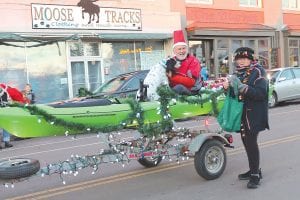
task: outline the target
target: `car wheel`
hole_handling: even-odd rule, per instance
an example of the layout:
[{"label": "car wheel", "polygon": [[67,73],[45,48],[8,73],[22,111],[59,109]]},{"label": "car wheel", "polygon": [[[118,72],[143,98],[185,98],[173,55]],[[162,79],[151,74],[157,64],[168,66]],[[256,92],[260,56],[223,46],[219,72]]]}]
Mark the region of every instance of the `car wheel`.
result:
[{"label": "car wheel", "polygon": [[5,160],[0,161],[0,179],[16,179],[28,177],[38,172],[40,168],[40,164],[38,160],[33,159],[21,158],[17,158],[13,159]]},{"label": "car wheel", "polygon": [[194,165],[197,172],[200,176],[207,180],[212,180],[217,178],[222,175],[225,169],[226,165],[226,153],[223,145],[220,141],[213,139],[214,140],[209,140],[204,143],[198,152],[196,152],[194,160]]},{"label": "car wheel", "polygon": [[271,96],[269,98],[269,107],[271,108],[276,106],[278,102],[276,93],[274,91]]}]

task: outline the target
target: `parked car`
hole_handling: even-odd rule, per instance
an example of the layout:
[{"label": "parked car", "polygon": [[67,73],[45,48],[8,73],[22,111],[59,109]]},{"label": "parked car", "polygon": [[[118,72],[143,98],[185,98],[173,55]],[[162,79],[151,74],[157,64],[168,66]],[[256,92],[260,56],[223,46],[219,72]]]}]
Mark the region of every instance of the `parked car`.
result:
[{"label": "parked car", "polygon": [[117,77],[113,78],[96,89],[93,93],[96,96],[103,97],[107,96],[114,97],[118,96],[119,97],[135,96],[140,86],[140,81],[145,79],[146,75],[148,74],[149,70],[142,70],[140,71],[136,71],[123,74],[117,76]]},{"label": "parked car", "polygon": [[291,100],[300,99],[300,68],[296,67],[286,67],[282,68],[278,68],[274,69],[268,71],[268,77],[272,86],[272,92],[269,99],[269,106],[272,107],[276,106],[278,103]]}]

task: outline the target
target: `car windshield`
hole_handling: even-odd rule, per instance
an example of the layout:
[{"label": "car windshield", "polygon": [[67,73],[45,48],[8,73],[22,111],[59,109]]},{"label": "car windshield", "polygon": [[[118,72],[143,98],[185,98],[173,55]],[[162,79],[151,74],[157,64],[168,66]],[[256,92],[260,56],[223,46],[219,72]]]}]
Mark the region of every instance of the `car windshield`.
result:
[{"label": "car windshield", "polygon": [[128,75],[117,77],[111,80],[104,84],[94,91],[94,94],[101,93],[110,93],[114,92],[121,87],[124,83],[125,82],[132,76],[132,74],[128,74]]},{"label": "car windshield", "polygon": [[267,75],[269,80],[276,80],[276,79],[278,76],[280,72],[280,70],[271,70],[273,71],[268,71]]}]

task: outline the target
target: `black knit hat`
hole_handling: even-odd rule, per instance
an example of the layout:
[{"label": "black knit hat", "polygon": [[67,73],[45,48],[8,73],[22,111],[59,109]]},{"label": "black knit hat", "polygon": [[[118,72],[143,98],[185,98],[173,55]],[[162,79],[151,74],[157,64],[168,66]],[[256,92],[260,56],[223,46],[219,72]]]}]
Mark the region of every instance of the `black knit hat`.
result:
[{"label": "black knit hat", "polygon": [[247,58],[253,61],[254,59],[254,50],[248,47],[241,47],[237,49],[234,54],[234,60],[237,60],[239,58]]}]

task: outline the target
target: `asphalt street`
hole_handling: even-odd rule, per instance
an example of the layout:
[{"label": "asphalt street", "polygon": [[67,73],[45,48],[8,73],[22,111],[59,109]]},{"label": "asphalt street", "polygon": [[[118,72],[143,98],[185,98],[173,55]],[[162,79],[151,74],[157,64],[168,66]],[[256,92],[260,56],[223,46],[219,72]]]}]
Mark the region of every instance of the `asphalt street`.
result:
[{"label": "asphalt street", "polygon": [[[0,199],[51,199],[55,200],[80,199],[96,200],[101,199],[110,200],[125,199],[162,200],[203,199],[207,200],[222,199],[235,200],[246,199],[298,200],[300,196],[299,184],[300,176],[299,170],[300,158],[298,151],[300,151],[300,130],[299,126],[300,102],[292,102],[270,109],[269,113],[271,130],[262,132],[259,137],[259,142],[261,153],[261,166],[263,173],[263,177],[260,188],[253,190],[246,189],[246,181],[237,181],[237,175],[247,169],[247,159],[238,134],[234,134],[234,149],[227,149],[227,166],[221,177],[212,181],[204,180],[195,172],[193,159],[182,161],[179,165],[175,162],[165,161],[155,168],[145,168],[137,162],[133,161],[124,167],[117,164],[108,164],[103,166],[93,175],[91,168],[83,169],[77,176],[69,175],[65,177],[66,184],[63,184],[58,175],[47,176],[43,177],[35,176],[20,182],[0,187]],[[13,141],[14,147],[0,151],[0,159],[21,157],[38,159],[42,167],[48,164],[69,159],[71,155],[87,155],[96,154],[107,145],[102,138],[97,137],[97,134],[86,134],[75,137],[69,136],[42,138],[35,138],[18,141]],[[204,119],[200,119],[176,123],[179,126],[195,129],[204,128]],[[138,137],[138,132],[127,131],[120,135],[125,138],[133,138]],[[214,118],[209,118],[209,128],[215,130],[219,128]]]}]

